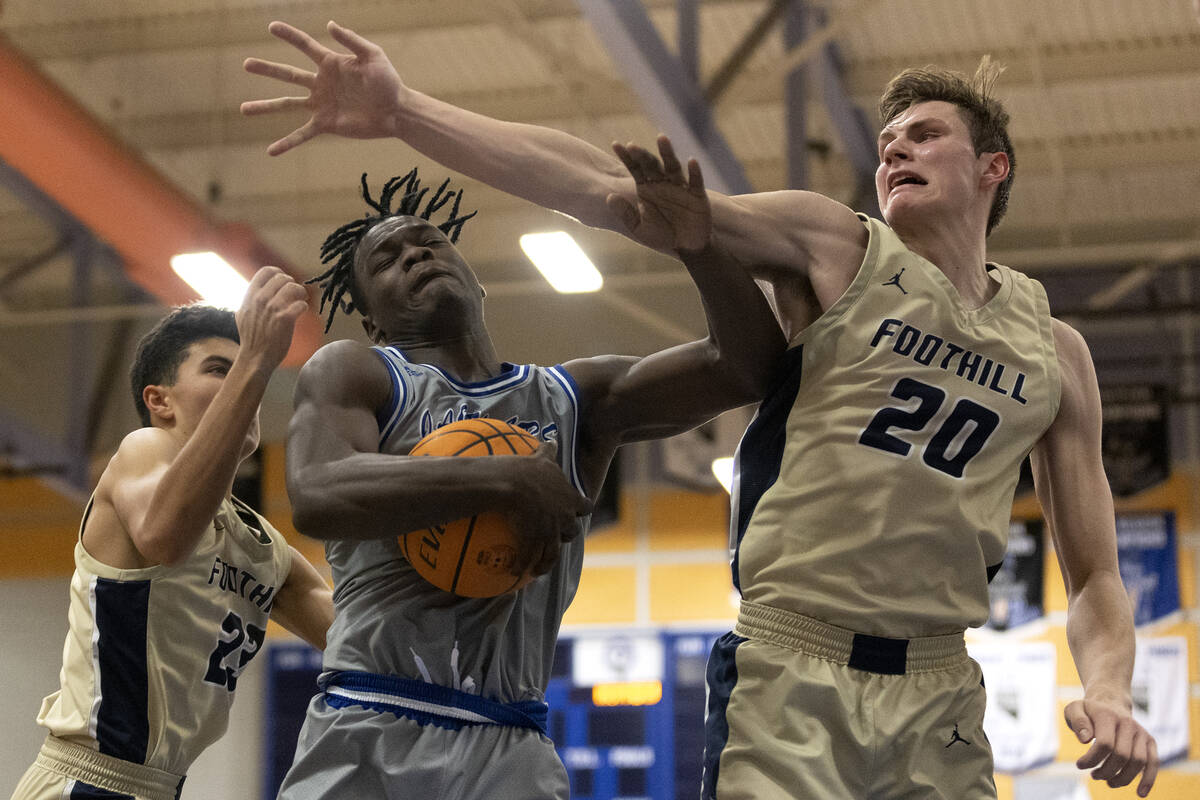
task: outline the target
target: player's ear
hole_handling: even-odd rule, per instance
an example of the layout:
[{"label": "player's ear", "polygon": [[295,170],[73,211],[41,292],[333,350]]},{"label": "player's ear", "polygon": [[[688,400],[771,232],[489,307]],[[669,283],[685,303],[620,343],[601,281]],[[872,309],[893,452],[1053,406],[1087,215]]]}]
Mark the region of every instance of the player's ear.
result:
[{"label": "player's ear", "polygon": [[1002,151],[997,152],[981,154],[980,158],[984,159],[983,184],[988,187],[1002,183],[1008,176],[1011,168],[1008,155]]},{"label": "player's ear", "polygon": [[166,420],[172,420],[174,416],[174,410],[169,393],[165,387],[157,385],[148,385],[142,389],[142,399],[152,418],[158,418]]},{"label": "player's ear", "polygon": [[487,297],[485,288],[481,285],[480,284],[480,289],[482,299]]}]

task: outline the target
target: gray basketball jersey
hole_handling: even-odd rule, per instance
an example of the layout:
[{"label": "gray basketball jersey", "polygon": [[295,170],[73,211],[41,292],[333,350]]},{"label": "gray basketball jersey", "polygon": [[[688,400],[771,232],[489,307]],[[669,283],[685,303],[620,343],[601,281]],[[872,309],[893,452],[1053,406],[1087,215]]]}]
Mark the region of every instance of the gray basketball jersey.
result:
[{"label": "gray basketball jersey", "polygon": [[[558,565],[516,592],[493,598],[462,598],[433,587],[422,578],[401,554],[398,537],[366,541],[330,540],[325,545],[334,581],[335,619],[329,631],[323,666],[328,670],[356,670],[423,680],[504,702],[544,699],[561,618],[576,593],[583,560],[583,540],[589,518],[579,518],[580,536],[563,547]],[[510,422],[542,441],[558,440],[558,460],[571,483],[583,492],[577,471],[578,392],[571,376],[563,368],[504,364],[501,376],[478,383],[461,383],[435,366],[410,362],[395,347],[375,347],[393,380],[391,401],[377,411],[380,453],[406,456],[424,435],[453,421],[482,416]]]}]

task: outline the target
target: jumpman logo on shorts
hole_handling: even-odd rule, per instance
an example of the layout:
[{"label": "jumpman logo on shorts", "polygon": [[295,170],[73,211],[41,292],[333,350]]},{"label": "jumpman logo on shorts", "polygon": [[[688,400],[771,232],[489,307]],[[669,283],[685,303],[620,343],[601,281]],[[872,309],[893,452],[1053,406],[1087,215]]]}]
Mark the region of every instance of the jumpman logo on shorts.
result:
[{"label": "jumpman logo on shorts", "polygon": [[903,268],[895,274],[887,281],[882,284],[884,286],[893,285],[900,289],[903,294],[908,294],[908,293],[901,284],[900,281],[901,276],[906,268]]},{"label": "jumpman logo on shorts", "polygon": [[964,743],[966,745],[970,746],[972,743],[959,735],[958,724],[955,723],[951,739],[945,746],[946,749],[958,742]]}]

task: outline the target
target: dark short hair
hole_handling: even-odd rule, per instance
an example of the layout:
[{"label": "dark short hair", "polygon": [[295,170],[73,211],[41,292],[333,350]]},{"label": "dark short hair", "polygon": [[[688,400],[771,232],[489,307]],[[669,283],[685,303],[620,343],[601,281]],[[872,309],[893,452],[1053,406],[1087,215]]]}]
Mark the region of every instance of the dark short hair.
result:
[{"label": "dark short hair", "polygon": [[943,101],[957,106],[969,130],[976,155],[988,152],[1006,152],[1009,162],[1009,174],[997,188],[989,214],[986,232],[990,233],[1006,212],[1016,166],[1015,155],[1007,128],[1010,118],[1000,102],[990,95],[993,84],[1003,69],[985,56],[972,79],[959,72],[930,66],[905,70],[894,77],[885,88],[879,102],[879,114],[884,125],[912,106],[922,102]]},{"label": "dark short hair", "polygon": [[172,386],[176,380],[179,366],[186,360],[189,348],[195,342],[209,338],[224,338],[240,344],[234,312],[202,304],[195,304],[176,308],[163,318],[139,341],[130,371],[130,383],[135,406],[144,427],[152,425],[151,415],[142,397],[144,387],[154,385]]}]

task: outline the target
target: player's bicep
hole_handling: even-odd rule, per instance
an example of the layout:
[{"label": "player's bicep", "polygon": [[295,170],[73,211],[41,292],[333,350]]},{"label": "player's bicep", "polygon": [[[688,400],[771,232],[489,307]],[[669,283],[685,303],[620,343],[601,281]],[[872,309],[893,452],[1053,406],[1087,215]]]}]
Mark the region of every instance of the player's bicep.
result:
[{"label": "player's bicep", "polygon": [[1081,336],[1067,326],[1058,324],[1055,329],[1062,389],[1057,416],[1035,447],[1032,456],[1036,492],[1045,512],[1069,589],[1081,586],[1096,569],[1116,569],[1113,501],[1103,466],[1101,447],[1101,409],[1098,385],[1090,354]]},{"label": "player's bicep", "polygon": [[730,196],[710,192],[715,237],[724,249],[757,278],[771,281],[794,280],[798,277],[813,277],[814,269],[854,275],[865,253],[867,230],[850,208],[822,195],[805,191],[789,190]]},{"label": "player's bicep", "polygon": [[579,383],[586,408],[585,423],[594,437],[617,444],[678,434],[697,426],[726,408],[755,399],[741,397],[735,387],[722,385],[715,377],[718,354],[711,342],[703,340],[680,345],[645,357],[614,356],[582,360],[565,365]]},{"label": "player's bicep", "polygon": [[377,452],[379,432],[376,410],[391,398],[392,389],[386,368],[378,357],[364,347],[329,347],[322,350],[302,368],[295,393],[295,410],[289,425],[288,444],[289,463],[314,464],[338,460],[356,453]]}]

